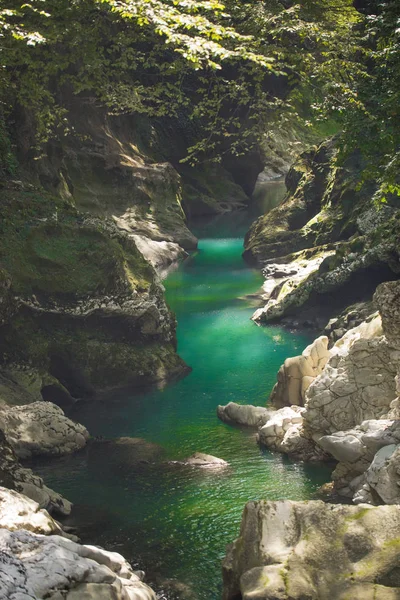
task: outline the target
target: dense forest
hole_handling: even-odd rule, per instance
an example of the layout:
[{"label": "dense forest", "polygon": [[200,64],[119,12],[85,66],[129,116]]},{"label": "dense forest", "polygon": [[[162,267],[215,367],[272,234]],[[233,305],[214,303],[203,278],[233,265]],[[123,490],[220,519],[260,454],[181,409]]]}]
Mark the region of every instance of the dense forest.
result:
[{"label": "dense forest", "polygon": [[400,0],[242,0],[0,0],[0,495],[0,600],[358,600],[395,600],[400,590]]}]

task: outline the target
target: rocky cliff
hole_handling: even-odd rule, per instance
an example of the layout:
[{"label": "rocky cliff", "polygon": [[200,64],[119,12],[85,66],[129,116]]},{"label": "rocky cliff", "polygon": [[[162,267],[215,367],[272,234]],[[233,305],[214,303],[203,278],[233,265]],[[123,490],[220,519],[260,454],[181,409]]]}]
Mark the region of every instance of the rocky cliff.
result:
[{"label": "rocky cliff", "polygon": [[339,312],[348,305],[361,300],[370,300],[376,287],[380,282],[398,278],[400,271],[399,260],[400,212],[396,198],[389,198],[387,204],[378,206],[374,198],[374,183],[361,185],[362,157],[353,154],[341,165],[337,165],[337,153],[334,141],[330,141],[301,155],[289,172],[286,179],[288,193],[282,204],[256,221],[246,236],[244,257],[262,268],[266,279],[263,296],[264,306],[255,313],[254,320],[260,323],[276,320],[294,314],[303,322],[312,320],[319,328],[334,312]]}]

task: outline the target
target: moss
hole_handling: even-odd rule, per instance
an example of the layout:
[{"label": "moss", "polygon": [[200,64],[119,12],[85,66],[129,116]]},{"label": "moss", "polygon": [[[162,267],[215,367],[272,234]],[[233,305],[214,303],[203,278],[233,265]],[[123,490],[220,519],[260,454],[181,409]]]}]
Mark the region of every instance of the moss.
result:
[{"label": "moss", "polygon": [[[168,313],[160,297],[162,292],[155,284],[153,269],[144,259],[131,238],[119,232],[110,221],[82,216],[71,206],[31,187],[27,189],[22,184],[16,188],[10,187],[5,191],[3,219],[0,224],[0,276],[7,282],[4,268],[11,277],[12,292],[23,299],[34,302],[35,308],[23,307],[2,325],[0,340],[0,357],[3,364],[29,365],[39,370],[41,374],[50,373],[66,387],[75,397],[100,389],[132,384],[139,385],[166,379],[185,370],[184,362],[177,356],[174,339],[174,321],[172,317],[168,328]],[[131,297],[140,303],[141,294],[160,308],[164,322],[159,333],[153,312],[145,313],[139,317],[110,308],[104,315],[101,308],[104,299],[124,300]],[[95,312],[80,316],[79,308],[89,301]],[[56,305],[57,311],[49,310]],[[68,315],[73,307],[73,316]]]},{"label": "moss", "polygon": [[152,279],[152,271],[132,242],[128,243],[122,238],[113,238],[94,223],[87,226],[74,210],[62,205],[45,194],[20,192],[9,194],[4,217],[1,225],[0,250],[0,265],[4,267],[12,277],[12,285],[15,292],[22,295],[43,294],[65,298],[69,297],[82,297],[92,294],[110,294],[117,288],[121,281],[128,279],[132,289],[147,289]]},{"label": "moss", "polygon": [[55,377],[75,396],[85,395],[96,389],[103,389],[122,386],[129,384],[139,385],[165,380],[185,370],[185,365],[176,353],[173,342],[167,342],[161,336],[149,338],[134,328],[134,324],[121,317],[103,319],[93,316],[84,320],[62,315],[49,315],[39,316],[26,309],[19,312],[9,325],[3,327],[0,348],[3,362],[34,365],[43,372],[49,372]]},{"label": "moss", "polygon": [[345,518],[345,521],[350,521],[359,520],[363,518],[370,510],[369,508],[360,508],[356,513],[349,515]]}]

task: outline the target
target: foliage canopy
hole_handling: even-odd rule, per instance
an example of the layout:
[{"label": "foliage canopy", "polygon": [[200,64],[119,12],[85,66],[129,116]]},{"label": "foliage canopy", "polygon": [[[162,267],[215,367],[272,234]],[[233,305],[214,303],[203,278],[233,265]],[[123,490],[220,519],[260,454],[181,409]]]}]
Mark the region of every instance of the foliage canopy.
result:
[{"label": "foliage canopy", "polygon": [[[397,0],[385,0],[361,13],[354,8],[352,0],[302,0],[297,4],[289,0],[248,0],[243,2],[210,0],[29,0],[24,3],[13,0],[0,0],[0,12],[2,67],[0,74],[1,131],[5,131],[4,122],[16,103],[28,107],[36,121],[38,145],[43,144],[52,136],[71,134],[64,98],[65,93],[93,95],[112,112],[139,112],[154,117],[185,117],[195,122],[198,134],[189,152],[188,160],[216,159],[225,153],[243,154],[271,127],[285,127],[300,120],[311,127],[318,121],[334,122],[343,131],[342,155],[357,147],[362,150],[369,166],[365,174],[380,180],[382,193],[396,191],[399,162],[400,18]],[[9,154],[9,145],[4,134],[0,152]]]}]

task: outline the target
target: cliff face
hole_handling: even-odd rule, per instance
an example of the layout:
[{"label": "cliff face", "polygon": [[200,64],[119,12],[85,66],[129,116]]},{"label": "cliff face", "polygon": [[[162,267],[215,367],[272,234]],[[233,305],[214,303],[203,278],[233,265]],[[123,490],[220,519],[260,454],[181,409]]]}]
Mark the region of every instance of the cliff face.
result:
[{"label": "cliff face", "polygon": [[302,155],[288,173],[286,181],[288,190],[287,196],[279,207],[255,221],[246,237],[244,258],[262,267],[266,280],[263,297],[266,305],[253,316],[256,321],[262,323],[300,312],[309,307],[319,308],[324,304],[329,306],[328,313],[360,300],[370,299],[377,285],[383,281],[397,278],[400,272],[399,253],[400,213],[398,205],[394,202],[378,207],[373,199],[374,185],[360,187],[362,159],[354,154],[339,168],[335,162],[336,151],[334,142],[330,141]]},{"label": "cliff face", "polygon": [[36,188],[16,184],[3,190],[6,198],[1,227],[0,261],[11,283],[4,287],[2,305],[13,304],[13,310],[4,311],[0,346],[1,364],[9,371],[19,371],[29,366],[39,371],[43,378],[48,375],[60,383],[72,396],[79,397],[95,390],[129,384],[141,384],[164,380],[184,372],[186,368],[175,352],[175,319],[165,304],[162,288],[153,269],[138,250],[133,237],[119,228],[112,219],[92,217],[78,212],[73,206]]}]

